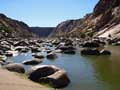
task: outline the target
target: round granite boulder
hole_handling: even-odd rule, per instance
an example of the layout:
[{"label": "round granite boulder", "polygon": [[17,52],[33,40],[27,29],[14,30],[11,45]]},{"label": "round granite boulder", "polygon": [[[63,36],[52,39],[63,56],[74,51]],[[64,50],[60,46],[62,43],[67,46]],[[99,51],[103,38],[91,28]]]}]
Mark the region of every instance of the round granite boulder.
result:
[{"label": "round granite boulder", "polygon": [[68,85],[70,81],[68,77],[69,76],[67,76],[65,71],[61,69],[61,70],[56,71],[55,73],[46,77],[43,77],[39,79],[39,82],[42,83],[46,83],[55,88],[60,88],[64,87]]},{"label": "round granite boulder", "polygon": [[38,65],[40,66],[36,66],[32,67],[32,69],[28,71],[28,78],[32,80],[33,81],[40,83],[44,83],[48,84],[53,87],[56,88],[61,88],[67,86],[70,82],[70,81],[65,71],[64,70],[57,67],[53,65]]},{"label": "round granite boulder", "polygon": [[23,61],[22,63],[26,65],[36,65],[42,62],[42,60],[38,59],[35,59],[31,60]]},{"label": "round granite boulder", "polygon": [[95,49],[96,50],[90,49],[83,49],[82,51],[81,49],[81,54],[84,55],[100,55],[100,52],[99,51]]},{"label": "round granite boulder", "polygon": [[49,59],[56,59],[57,58],[57,54],[52,52],[50,53],[48,53],[46,57]]},{"label": "round granite boulder", "polygon": [[3,68],[7,69],[7,70],[20,73],[24,73],[25,71],[24,67],[22,67],[24,66],[18,63],[12,63],[10,64],[4,65]]}]

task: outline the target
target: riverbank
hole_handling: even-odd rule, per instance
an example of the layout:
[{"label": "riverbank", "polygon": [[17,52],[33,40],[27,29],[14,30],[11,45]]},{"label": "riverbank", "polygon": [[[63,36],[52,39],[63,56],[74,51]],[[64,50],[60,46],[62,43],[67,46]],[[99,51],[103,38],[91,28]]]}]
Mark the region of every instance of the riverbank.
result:
[{"label": "riverbank", "polygon": [[15,74],[14,72],[10,72],[6,70],[0,68],[0,90],[50,90],[50,88],[48,87],[46,87],[42,85],[38,84],[24,78],[20,77],[20,76]]}]

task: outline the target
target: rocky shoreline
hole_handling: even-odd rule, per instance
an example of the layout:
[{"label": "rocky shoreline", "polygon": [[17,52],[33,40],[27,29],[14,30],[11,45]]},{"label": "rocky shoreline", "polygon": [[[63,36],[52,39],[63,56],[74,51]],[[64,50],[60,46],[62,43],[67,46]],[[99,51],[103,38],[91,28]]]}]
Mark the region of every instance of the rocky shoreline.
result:
[{"label": "rocky shoreline", "polygon": [[[45,83],[49,85],[54,88],[62,88],[66,86],[70,83],[70,80],[68,76],[67,77],[67,73],[65,70],[53,65],[54,66],[48,65],[41,65],[39,64],[43,62],[41,61],[45,58],[52,60],[53,60],[60,57],[57,56],[57,53],[68,54],[74,55],[76,52],[77,47],[82,48],[87,48],[80,51],[82,55],[109,55],[113,54],[109,51],[104,50],[104,46],[109,44],[112,45],[119,45],[119,39],[108,39],[96,38],[85,40],[81,39],[65,38],[61,37],[63,38],[47,39],[43,39],[45,40],[39,39],[27,39],[9,38],[4,38],[0,40],[0,63],[1,67],[8,70],[13,72],[24,73],[29,72],[29,74],[27,74],[28,79],[29,79],[38,83]],[[32,53],[32,60],[26,60],[20,63],[11,62],[7,61],[6,60],[7,57],[13,57],[14,55],[14,53],[27,53],[30,52]],[[28,71],[27,71],[24,69],[23,65],[35,65]],[[41,52],[45,52],[46,54],[46,56],[41,54]],[[51,49],[51,47],[54,47],[54,50]]]}]

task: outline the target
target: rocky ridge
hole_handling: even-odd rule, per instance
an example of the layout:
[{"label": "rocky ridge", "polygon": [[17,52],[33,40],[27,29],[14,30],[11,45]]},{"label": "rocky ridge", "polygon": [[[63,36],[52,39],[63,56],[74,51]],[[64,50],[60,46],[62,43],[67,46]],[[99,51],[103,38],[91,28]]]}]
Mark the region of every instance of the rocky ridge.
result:
[{"label": "rocky ridge", "polygon": [[23,22],[21,21],[15,20],[8,17],[3,14],[0,14],[0,36],[1,38],[4,37],[2,38],[7,37],[31,37],[35,36],[30,30],[29,26]]},{"label": "rocky ridge", "polygon": [[52,36],[65,36],[80,37],[84,38],[86,36],[93,37],[91,36],[107,37],[111,35],[111,36],[116,37],[116,36],[119,37],[120,35],[120,1],[118,0],[99,0],[99,1],[95,7],[92,13],[87,14],[84,18],[79,19],[75,20],[68,20],[63,22],[58,25],[54,31],[53,30]]}]

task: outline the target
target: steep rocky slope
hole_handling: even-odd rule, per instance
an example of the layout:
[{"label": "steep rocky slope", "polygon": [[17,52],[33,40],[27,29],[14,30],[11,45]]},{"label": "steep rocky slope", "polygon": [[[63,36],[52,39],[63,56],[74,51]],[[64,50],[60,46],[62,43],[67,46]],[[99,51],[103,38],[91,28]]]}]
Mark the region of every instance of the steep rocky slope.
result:
[{"label": "steep rocky slope", "polygon": [[35,36],[30,30],[29,26],[23,22],[11,19],[12,18],[9,18],[3,14],[0,14],[0,37],[30,37]]},{"label": "steep rocky slope", "polygon": [[40,37],[48,37],[52,32],[55,28],[53,27],[31,27],[30,30],[31,31],[36,34]]},{"label": "steep rocky slope", "polygon": [[107,37],[110,35],[114,37],[116,36],[119,37],[120,35],[120,0],[100,0],[95,7],[92,13],[88,14],[83,18],[76,20],[68,20],[63,22],[58,25],[54,31],[53,30],[52,36],[62,36],[64,35],[81,37],[90,36],[90,37],[94,36]]}]

